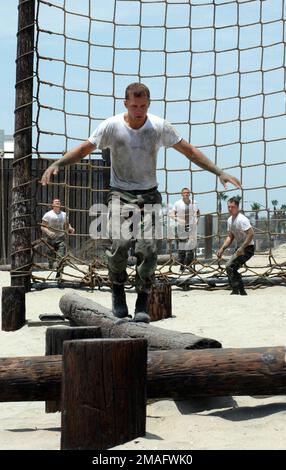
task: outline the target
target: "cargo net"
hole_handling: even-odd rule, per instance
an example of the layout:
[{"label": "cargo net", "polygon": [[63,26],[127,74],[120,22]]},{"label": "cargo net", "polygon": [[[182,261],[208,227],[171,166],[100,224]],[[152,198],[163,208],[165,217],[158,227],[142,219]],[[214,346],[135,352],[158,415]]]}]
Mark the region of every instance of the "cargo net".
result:
[{"label": "cargo net", "polygon": [[[164,202],[162,217],[165,224],[169,209],[180,197],[182,187],[188,187],[202,214],[198,222],[196,257],[187,270],[181,272],[177,254],[177,243],[174,236],[162,241],[156,277],[186,288],[190,286],[207,287],[226,286],[225,259],[218,263],[215,253],[226,235],[227,197],[239,195],[244,212],[250,219],[255,231],[256,253],[242,271],[246,282],[254,286],[285,282],[286,214],[285,175],[286,171],[285,62],[285,0],[253,1],[220,1],[84,0],[38,0],[36,16],[35,95],[33,128],[35,181],[33,198],[34,210],[33,246],[34,256],[32,278],[35,283],[54,282],[56,270],[47,269],[49,245],[41,235],[40,223],[44,212],[49,210],[52,197],[59,197],[76,234],[65,236],[66,255],[57,257],[57,266],[61,267],[60,281],[94,287],[108,284],[105,251],[110,242],[90,239],[89,228],[92,218],[88,212],[93,203],[105,201],[108,182],[108,154],[94,153],[77,165],[63,169],[47,188],[41,188],[36,181],[53,158],[58,158],[67,150],[85,140],[102,120],[123,111],[124,90],[130,82],[142,81],[150,88],[152,101],[150,112],[165,118],[173,124],[185,139],[202,150],[216,164],[241,180],[243,187],[241,192],[230,186],[226,192],[215,176],[189,163],[188,159],[173,149],[161,150],[158,156],[158,183]],[[133,285],[135,269],[131,252],[128,269],[130,286]],[[226,258],[233,252],[228,249]]]}]

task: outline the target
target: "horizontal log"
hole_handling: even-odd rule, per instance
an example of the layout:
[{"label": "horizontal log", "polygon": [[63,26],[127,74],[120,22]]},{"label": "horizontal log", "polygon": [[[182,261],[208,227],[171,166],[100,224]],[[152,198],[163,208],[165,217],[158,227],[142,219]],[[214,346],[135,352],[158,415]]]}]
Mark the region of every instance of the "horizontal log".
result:
[{"label": "horizontal log", "polygon": [[[285,346],[274,347],[239,349],[214,349],[195,351],[178,350],[174,351],[148,351],[147,380],[147,398],[187,398],[196,396],[261,395],[286,395],[286,375]],[[0,358],[0,401],[42,401],[59,399],[61,391],[62,356]]]},{"label": "horizontal log", "polygon": [[118,338],[145,338],[148,342],[148,350],[154,350],[183,349],[196,349],[221,348],[221,343],[214,339],[200,337],[191,333],[181,332],[159,328],[149,324],[131,322],[127,320],[119,320],[113,315],[111,310],[89,299],[73,293],[64,295],[60,300],[60,308],[65,317],[70,320],[73,325],[84,326],[97,326],[101,328],[103,338],[109,337]]},{"label": "horizontal log", "polygon": [[55,356],[40,356],[4,358],[0,358],[0,402],[15,401],[38,401],[55,400],[59,399],[60,395],[62,375],[62,355]]}]

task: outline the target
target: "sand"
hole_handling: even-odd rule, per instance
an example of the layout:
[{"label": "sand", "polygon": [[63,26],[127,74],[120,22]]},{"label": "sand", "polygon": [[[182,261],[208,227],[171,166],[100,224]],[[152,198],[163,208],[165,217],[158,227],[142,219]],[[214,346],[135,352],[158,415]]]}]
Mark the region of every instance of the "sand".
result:
[{"label": "sand", "polygon": [[[200,449],[286,449],[286,396],[260,398],[246,397],[203,398],[181,401],[163,400],[150,403],[147,408],[147,431],[146,436],[117,447],[115,449],[162,449],[166,450],[177,449],[189,450]],[[282,286],[248,290],[248,296],[230,296],[227,290],[210,291],[173,289],[173,317],[156,323],[159,327],[183,331],[189,331],[201,336],[212,337],[222,342],[224,347],[252,347],[285,345],[286,301],[286,289]],[[0,449],[42,449],[47,450],[60,448],[60,413],[45,414],[44,402],[23,402],[21,403],[0,403]],[[44,355],[46,326],[26,326],[15,332],[0,332],[0,357]],[[26,297],[27,319],[37,320],[40,313],[60,313],[58,305],[60,297],[71,290],[54,288],[28,293]],[[89,297],[111,308],[111,298],[109,290],[96,290],[95,292],[77,291],[80,295]],[[0,286],[10,285],[9,273],[0,271]],[[129,307],[133,310],[135,302],[135,293],[129,290],[127,297]]]}]

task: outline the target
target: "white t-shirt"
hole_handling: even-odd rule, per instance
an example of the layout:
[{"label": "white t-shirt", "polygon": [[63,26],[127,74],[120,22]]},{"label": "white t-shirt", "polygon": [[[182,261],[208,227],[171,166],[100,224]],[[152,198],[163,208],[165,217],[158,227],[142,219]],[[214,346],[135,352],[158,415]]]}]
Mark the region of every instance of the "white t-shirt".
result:
[{"label": "white t-shirt", "polygon": [[66,213],[63,211],[56,213],[53,209],[47,212],[46,212],[42,218],[42,220],[48,223],[48,228],[56,234],[56,237],[52,239],[54,240],[59,240],[64,238],[64,232],[66,220]]},{"label": "white t-shirt", "polygon": [[197,203],[195,200],[189,204],[187,204],[182,200],[184,199],[179,199],[181,200],[176,201],[172,209],[171,214],[175,216],[176,214],[177,222],[178,224],[183,225],[187,225],[191,226],[197,224],[197,214],[198,208]]},{"label": "white t-shirt", "polygon": [[[189,204],[187,204],[181,199],[176,201],[171,211],[171,215],[176,216],[176,221],[178,225],[177,234],[179,238],[183,239],[187,237],[184,248],[180,247],[179,249],[183,249],[188,250],[196,248],[197,244],[197,220],[198,222],[197,214],[198,208],[197,203],[195,200]],[[189,227],[188,228],[185,234],[185,227]]]},{"label": "white t-shirt", "polygon": [[[238,248],[245,240],[247,235],[245,233],[251,226],[249,219],[244,215],[240,213],[238,213],[238,214],[234,219],[231,215],[227,221],[227,228],[228,232],[230,232],[234,235]],[[252,239],[249,244],[250,245],[254,245],[254,241]]]},{"label": "white t-shirt", "polygon": [[182,138],[173,126],[168,121],[148,113],[146,121],[142,127],[138,129],[133,129],[128,126],[124,119],[124,112],[103,121],[91,135],[88,140],[99,149],[111,148],[111,171],[110,186],[128,191],[129,190],[151,189],[157,185],[156,174],[157,154],[160,147],[169,147],[174,145],[179,142]]}]

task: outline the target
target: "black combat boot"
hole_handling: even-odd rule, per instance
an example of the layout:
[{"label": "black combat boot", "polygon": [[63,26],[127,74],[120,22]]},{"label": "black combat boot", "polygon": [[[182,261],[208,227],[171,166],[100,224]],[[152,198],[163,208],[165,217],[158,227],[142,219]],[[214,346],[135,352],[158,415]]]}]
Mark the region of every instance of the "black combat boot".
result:
[{"label": "black combat boot", "polygon": [[245,295],[243,296],[247,295],[247,292],[245,290],[243,283],[241,282],[239,285],[239,291],[240,295]]},{"label": "black combat boot", "polygon": [[240,293],[239,289],[237,288],[239,287],[233,287],[232,292],[231,291],[230,295],[239,295]]},{"label": "black combat boot", "polygon": [[124,284],[113,284],[112,287],[112,311],[114,316],[118,318],[124,318],[128,316],[128,309],[126,301],[125,291],[124,288]]},{"label": "black combat boot", "polygon": [[178,253],[178,261],[180,264],[180,272],[184,272],[185,268],[186,268],[185,263],[185,259],[186,255],[185,251],[181,250],[179,250]]},{"label": "black combat boot", "polygon": [[232,289],[232,293],[231,291],[230,295],[238,295],[240,294],[239,290],[239,286],[238,282],[231,279],[230,282]]},{"label": "black combat boot", "polygon": [[148,323],[150,322],[150,318],[148,314],[148,293],[144,292],[139,292],[137,298],[135,308],[135,312],[134,321],[137,322],[141,322]]}]

